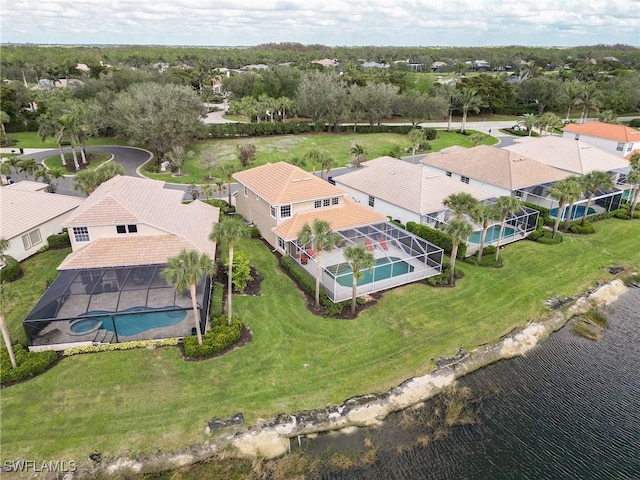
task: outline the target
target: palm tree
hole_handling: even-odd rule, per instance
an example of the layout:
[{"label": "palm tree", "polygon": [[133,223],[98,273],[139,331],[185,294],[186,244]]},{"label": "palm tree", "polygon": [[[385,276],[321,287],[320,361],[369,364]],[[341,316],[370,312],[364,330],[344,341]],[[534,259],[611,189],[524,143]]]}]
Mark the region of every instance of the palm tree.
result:
[{"label": "palm tree", "polygon": [[471,215],[474,220],[482,226],[480,245],[478,252],[477,263],[480,264],[482,259],[486,233],[492,221],[499,219],[499,213],[494,205],[483,203],[479,203],[471,212]]},{"label": "palm tree", "polygon": [[574,208],[575,202],[583,198],[584,194],[584,189],[583,184],[581,179],[576,177],[571,178],[566,180],[572,180],[568,183],[572,186],[567,187],[567,202],[569,206],[567,214],[565,216],[563,228],[564,233],[567,233],[570,225],[571,220],[573,220],[574,216]]},{"label": "palm tree", "polygon": [[451,237],[453,242],[450,260],[450,286],[454,287],[455,277],[455,265],[459,244],[464,241],[472,234],[473,230],[472,226],[467,222],[461,219],[453,218],[444,226],[444,232]]},{"label": "palm tree", "polygon": [[367,153],[365,149],[361,144],[353,143],[351,148],[352,162],[353,166],[358,167],[367,160]]},{"label": "palm tree", "polygon": [[3,281],[0,287],[0,330],[6,347],[8,352],[12,367],[15,369],[17,366],[9,331],[5,318],[5,314],[8,310],[10,304],[16,299],[16,292],[7,284],[9,283]]},{"label": "palm tree", "polygon": [[231,188],[230,186],[233,179],[233,174],[240,170],[239,166],[231,162],[222,163],[218,168],[219,177],[224,179],[227,183],[228,197],[228,205],[231,206]]},{"label": "palm tree", "polygon": [[564,212],[564,209],[568,203],[572,203],[577,191],[581,191],[578,181],[574,178],[570,178],[557,182],[551,186],[548,193],[553,198],[558,199],[558,207],[556,215],[556,218],[553,229],[552,238],[555,238],[560,222]]},{"label": "palm tree", "polygon": [[33,175],[36,170],[38,169],[38,165],[35,159],[31,158],[27,158],[20,161],[19,166],[20,170],[25,173],[27,179],[29,175]]},{"label": "palm tree", "polygon": [[464,213],[470,214],[476,207],[478,203],[477,199],[470,194],[465,192],[461,192],[457,193],[451,194],[442,201],[443,205],[453,211],[457,219],[462,219]]},{"label": "palm tree", "polygon": [[321,178],[324,179],[324,172],[325,170],[328,179],[331,169],[337,165],[335,158],[327,152],[322,152],[320,159],[321,173]]},{"label": "palm tree", "polygon": [[367,250],[367,248],[363,245],[357,245],[353,246],[347,246],[343,252],[346,259],[350,265],[352,270],[352,300],[351,311],[352,315],[355,315],[356,308],[357,288],[357,282],[364,274],[363,272],[374,267],[375,265],[375,257],[373,253]]},{"label": "palm tree", "polygon": [[10,122],[11,118],[9,114],[2,110],[0,110],[0,133],[2,137],[2,138],[6,137],[6,133],[5,124]]},{"label": "palm tree", "polygon": [[477,113],[479,110],[480,99],[478,95],[476,90],[467,88],[463,88],[460,92],[459,103],[463,110],[463,114],[460,132],[464,134],[469,109]]},{"label": "palm tree", "polygon": [[598,111],[601,105],[602,93],[598,88],[596,82],[592,82],[585,85],[575,103],[577,105],[583,105],[582,109],[580,123],[585,123],[588,118],[589,111]]},{"label": "palm tree", "polygon": [[627,176],[626,182],[634,186],[634,192],[629,213],[630,218],[633,218],[636,207],[638,202],[640,191],[640,165],[633,167]]},{"label": "palm tree", "polygon": [[[164,279],[173,284],[180,295],[188,288],[191,298],[196,332],[199,345],[202,345],[202,335],[200,325],[200,316],[198,312],[198,308],[196,288],[197,284],[205,275],[210,276],[215,274],[215,265],[207,254],[198,252],[197,250],[189,250],[183,249],[178,255],[169,259],[166,267],[162,270],[161,274]],[[206,319],[205,332],[208,328],[208,319]]]},{"label": "palm tree", "polygon": [[306,153],[305,158],[306,159],[310,160],[312,164],[312,173],[315,174],[316,170],[316,163],[319,163],[322,156],[322,153],[317,149],[313,149]]},{"label": "palm tree", "polygon": [[538,123],[538,118],[535,114],[531,113],[526,113],[521,116],[523,124],[527,130],[528,134],[528,136],[531,136],[533,127],[535,127]]},{"label": "palm tree", "polygon": [[315,219],[312,225],[306,223],[298,234],[297,242],[301,245],[306,245],[310,244],[311,248],[315,255],[316,265],[315,307],[320,307],[320,282],[322,269],[321,262],[321,256],[323,251],[331,251],[336,245],[339,238],[337,234],[332,231],[329,223],[319,219]]},{"label": "palm tree", "polygon": [[5,260],[5,257],[4,252],[5,252],[9,249],[10,245],[10,240],[7,239],[3,237],[0,237],[0,264],[3,265]]},{"label": "palm tree", "polygon": [[232,315],[233,271],[232,270],[233,264],[234,248],[237,242],[244,238],[250,237],[250,228],[240,220],[235,218],[231,218],[222,221],[215,224],[209,238],[213,241],[222,244],[226,244],[228,249],[228,272],[227,303],[228,325],[231,325]]},{"label": "palm tree", "polygon": [[602,171],[593,171],[588,173],[581,178],[585,190],[590,194],[587,202],[581,222],[582,225],[584,225],[589,208],[594,196],[598,190],[609,191],[613,190],[614,184],[610,174]]},{"label": "palm tree", "polygon": [[94,192],[96,188],[105,182],[118,175],[125,175],[124,168],[119,164],[112,162],[108,162],[95,169],[91,170],[87,169],[77,173],[73,179],[73,187],[75,190],[83,192],[87,196]]},{"label": "palm tree", "polygon": [[460,100],[460,91],[456,89],[454,85],[445,85],[445,97],[448,103],[448,119],[447,132],[451,131],[451,127],[453,112],[458,104]]},{"label": "palm tree", "polygon": [[38,134],[43,142],[49,136],[51,136],[57,144],[62,166],[66,166],[66,160],[62,145],[64,134],[64,129],[63,127],[55,116],[52,111],[48,111],[38,117]]},{"label": "palm tree", "polygon": [[408,137],[411,143],[412,147],[412,160],[415,160],[415,154],[417,149],[425,140],[425,133],[423,129],[414,128],[408,132]]},{"label": "palm tree", "polygon": [[201,191],[204,196],[205,194],[206,200],[209,200],[210,196],[211,196],[213,191],[211,183],[204,183],[201,187]]},{"label": "palm tree", "polygon": [[541,131],[544,131],[546,136],[550,128],[553,135],[553,129],[562,124],[562,120],[557,115],[552,112],[547,112],[540,116],[538,121]]},{"label": "palm tree", "polygon": [[499,217],[501,220],[501,225],[497,242],[495,260],[497,262],[499,258],[500,244],[503,236],[507,218],[512,216],[522,208],[522,202],[517,198],[509,196],[500,196],[496,202],[495,207],[499,213]]}]

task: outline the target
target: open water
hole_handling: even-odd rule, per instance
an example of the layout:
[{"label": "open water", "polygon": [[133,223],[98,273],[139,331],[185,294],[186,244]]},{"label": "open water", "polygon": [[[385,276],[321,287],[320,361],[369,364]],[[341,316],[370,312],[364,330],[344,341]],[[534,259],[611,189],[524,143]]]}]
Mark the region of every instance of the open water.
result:
[{"label": "open water", "polygon": [[609,326],[600,340],[594,341],[576,336],[568,326],[555,333],[526,356],[499,362],[467,376],[459,381],[484,399],[478,403],[476,425],[452,427],[444,438],[420,443],[427,432],[413,431],[409,433],[398,426],[397,419],[390,418],[380,429],[359,429],[355,434],[327,434],[303,443],[303,450],[328,456],[332,452],[350,453],[353,457],[365,451],[365,439],[376,448],[374,459],[350,468],[337,467],[327,460],[321,478],[329,480],[379,479],[384,480],[400,479],[469,480],[530,479],[615,480],[640,479],[640,288],[633,288],[606,309]]}]

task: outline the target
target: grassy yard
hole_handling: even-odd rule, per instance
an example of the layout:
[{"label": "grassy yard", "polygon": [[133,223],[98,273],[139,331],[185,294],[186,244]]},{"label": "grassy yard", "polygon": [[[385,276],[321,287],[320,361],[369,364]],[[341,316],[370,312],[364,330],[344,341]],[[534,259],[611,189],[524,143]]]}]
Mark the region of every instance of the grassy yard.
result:
[{"label": "grassy yard", "polygon": [[[86,168],[88,170],[94,170],[112,158],[114,158],[112,154],[98,152],[92,153],[87,153],[87,160],[89,163]],[[61,159],[59,155],[54,155],[46,158],[43,162],[48,168],[58,167],[67,170],[62,164]],[[67,165],[73,166],[74,163],[72,154],[65,154],[65,158]],[[82,164],[82,159],[78,153],[78,161],[81,166]],[[67,171],[67,175],[75,173]]]},{"label": "grassy yard", "polygon": [[[257,240],[243,242],[239,247],[264,276],[260,297],[237,296],[234,301],[235,311],[253,331],[253,342],[220,358],[199,362],[183,362],[176,347],[74,356],[65,359],[44,375],[1,391],[2,435],[0,446],[5,460],[20,458],[85,460],[95,450],[106,455],[135,455],[173,449],[207,441],[204,431],[208,419],[244,412],[248,424],[277,414],[338,403],[353,395],[386,390],[409,377],[429,372],[438,357],[454,355],[459,347],[470,349],[482,343],[494,342],[514,328],[548,313],[543,300],[559,295],[576,295],[594,284],[612,278],[604,267],[622,265],[640,268],[640,249],[636,248],[640,232],[640,223],[611,220],[596,223],[597,235],[585,236],[565,235],[565,241],[555,247],[524,241],[508,246],[502,253],[506,267],[499,269],[485,269],[459,263],[466,275],[454,290],[415,284],[388,291],[378,304],[349,321],[315,317],[306,310],[302,296],[290,279],[279,271],[276,259],[265,245]],[[13,311],[9,319],[13,334],[21,315]],[[41,293],[43,276],[29,284]],[[29,276],[38,274],[35,263]]]},{"label": "grassy yard", "polygon": [[[48,148],[57,149],[58,147],[55,141],[51,137],[47,137],[44,142],[43,142],[37,132],[16,132],[7,134],[9,139],[17,141],[17,144],[11,148],[17,149],[22,148]],[[97,138],[91,138],[86,141],[87,146],[104,145],[129,145],[127,139],[112,137],[101,137]]]},{"label": "grassy yard", "polygon": [[[359,143],[367,150],[369,160],[388,154],[393,147],[408,148],[412,145],[406,135],[386,133],[382,134],[342,134],[321,133],[317,134],[273,136],[245,139],[226,139],[204,142],[192,145],[188,148],[196,153],[195,157],[186,161],[182,169],[184,175],[180,177],[172,177],[169,173],[157,174],[146,172],[144,173],[151,178],[185,184],[200,183],[208,176],[208,171],[201,166],[198,160],[204,152],[214,152],[221,162],[232,161],[238,163],[237,146],[242,143],[253,143],[256,148],[256,156],[253,166],[273,162],[286,161],[296,157],[304,159],[305,155],[315,148],[328,153],[336,160],[338,166],[343,166],[351,161],[351,148],[353,143]],[[472,148],[473,144],[469,137],[454,132],[438,131],[438,137],[430,143],[434,152],[453,145]],[[498,143],[495,138],[486,136],[485,141],[487,145]],[[311,162],[306,162],[304,169],[311,171],[312,167]]]}]

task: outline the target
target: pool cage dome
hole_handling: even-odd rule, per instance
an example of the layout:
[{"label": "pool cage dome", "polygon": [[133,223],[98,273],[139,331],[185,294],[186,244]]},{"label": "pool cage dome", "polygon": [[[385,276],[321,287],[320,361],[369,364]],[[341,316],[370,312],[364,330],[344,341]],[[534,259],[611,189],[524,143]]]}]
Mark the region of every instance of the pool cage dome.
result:
[{"label": "pool cage dome", "polygon": [[[31,349],[61,349],[80,344],[117,343],[128,341],[190,336],[195,333],[191,299],[187,290],[181,295],[160,275],[166,264],[153,265],[75,270],[63,270],[24,320],[23,324]],[[204,277],[197,285],[197,302],[200,312],[200,330],[204,331],[210,296],[210,277]]]}]

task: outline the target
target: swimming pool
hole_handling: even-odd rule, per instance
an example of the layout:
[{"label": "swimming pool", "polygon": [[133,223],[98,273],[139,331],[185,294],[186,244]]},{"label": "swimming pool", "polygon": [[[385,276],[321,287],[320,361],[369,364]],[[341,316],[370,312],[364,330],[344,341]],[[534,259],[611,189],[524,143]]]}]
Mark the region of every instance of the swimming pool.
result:
[{"label": "swimming pool", "polygon": [[100,328],[115,332],[119,335],[126,336],[136,335],[145,331],[156,328],[171,326],[181,322],[187,315],[187,311],[183,310],[151,309],[139,306],[131,308],[118,313],[101,310],[90,311],[86,313],[87,318],[80,319],[72,322],[70,326],[71,332],[78,334],[84,334]]},{"label": "swimming pool", "polygon": [[[571,220],[579,219],[584,215],[585,209],[585,205],[579,205],[574,207],[571,216]],[[559,209],[555,208],[550,210],[550,216],[556,218],[558,210]],[[566,218],[569,206],[565,206],[562,215],[561,219],[563,220]],[[591,215],[597,212],[590,206],[587,215]]]},{"label": "swimming pool", "polygon": [[[387,279],[396,276],[408,273],[413,271],[414,267],[397,257],[384,257],[376,260],[376,264],[373,269],[369,269],[362,272],[363,276],[358,280],[357,284],[361,285]],[[342,263],[325,268],[330,276],[336,280],[336,282],[342,286],[352,286],[352,271],[351,266],[347,263]]]},{"label": "swimming pool", "polygon": [[[497,241],[500,233],[500,225],[493,225],[487,229],[485,236],[485,243],[489,243]],[[481,236],[482,231],[477,231],[468,237],[468,242],[473,243],[480,244]],[[516,233],[515,229],[511,227],[505,226],[502,238],[507,238],[512,236]]]}]

